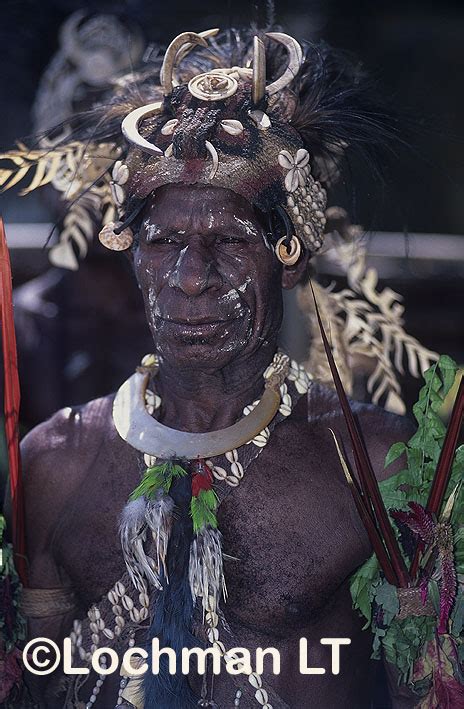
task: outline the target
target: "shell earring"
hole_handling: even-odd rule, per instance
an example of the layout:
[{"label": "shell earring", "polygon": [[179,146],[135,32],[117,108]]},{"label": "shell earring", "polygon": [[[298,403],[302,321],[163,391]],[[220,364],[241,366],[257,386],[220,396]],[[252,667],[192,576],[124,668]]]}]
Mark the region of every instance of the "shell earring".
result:
[{"label": "shell earring", "polygon": [[279,239],[275,247],[275,252],[279,261],[286,266],[294,265],[298,260],[301,254],[301,244],[299,239],[294,234],[291,238],[289,246],[286,245],[287,237],[283,237]]},{"label": "shell earring", "polygon": [[131,227],[124,227],[123,222],[110,222],[101,229],[99,236],[99,241],[107,248],[114,251],[122,251],[127,249],[133,244],[133,233]]}]

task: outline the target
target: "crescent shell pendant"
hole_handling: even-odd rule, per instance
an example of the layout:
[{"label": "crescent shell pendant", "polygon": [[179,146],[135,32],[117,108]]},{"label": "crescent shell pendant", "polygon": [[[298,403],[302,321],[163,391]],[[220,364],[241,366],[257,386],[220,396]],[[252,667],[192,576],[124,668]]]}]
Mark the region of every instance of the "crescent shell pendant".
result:
[{"label": "crescent shell pendant", "polygon": [[119,435],[130,445],[141,452],[163,459],[185,459],[208,458],[223,454],[249,442],[269,424],[277,413],[280,403],[280,393],[278,388],[266,387],[259,403],[250,414],[231,426],[220,430],[204,433],[197,433],[180,431],[165,426],[149,415],[145,408],[144,397],[149,377],[147,373],[137,372],[126,380],[117,392],[113,405],[113,419]]}]

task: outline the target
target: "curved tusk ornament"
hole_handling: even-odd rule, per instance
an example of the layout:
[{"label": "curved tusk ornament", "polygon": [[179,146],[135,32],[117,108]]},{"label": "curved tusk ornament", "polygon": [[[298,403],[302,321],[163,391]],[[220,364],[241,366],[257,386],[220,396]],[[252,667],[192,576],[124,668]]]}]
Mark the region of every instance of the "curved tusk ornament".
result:
[{"label": "curved tusk ornament", "polygon": [[[176,64],[178,64],[185,59],[194,47],[195,45],[191,43],[188,43],[181,48],[178,52],[176,58]],[[199,32],[198,35],[206,40],[211,37],[215,37],[219,32],[221,28],[212,28],[212,29]]]},{"label": "curved tusk ornament", "polygon": [[205,145],[207,150],[211,156],[213,164],[209,177],[210,180],[212,180],[216,174],[218,167],[219,163],[219,159],[217,151],[210,141],[206,140]]},{"label": "curved tusk ornament", "polygon": [[256,35],[253,40],[253,67],[252,90],[252,100],[254,105],[257,105],[264,98],[266,90],[266,63],[265,46],[261,39]]},{"label": "curved tusk ornament", "polygon": [[141,136],[139,130],[139,126],[142,120],[151,116],[161,111],[163,107],[163,101],[159,101],[146,105],[134,110],[125,117],[121,125],[122,132],[127,141],[145,152],[154,155],[161,155],[164,153],[158,147]]},{"label": "curved tusk ornament", "polygon": [[288,66],[284,72],[278,79],[267,86],[266,91],[268,95],[272,95],[282,90],[292,82],[303,64],[303,51],[299,43],[292,37],[286,34],[278,32],[265,33],[267,37],[282,44],[287,50],[289,58]]},{"label": "curved tusk ornament", "polygon": [[165,96],[169,96],[172,92],[173,88],[173,74],[178,54],[182,48],[185,50],[185,45],[200,45],[204,47],[208,46],[206,39],[197,33],[191,32],[184,32],[179,35],[171,42],[166,51],[160,74],[160,82]]},{"label": "curved tusk ornament", "polygon": [[149,374],[144,372],[136,372],[118,390],[113,405],[113,419],[119,435],[132,447],[146,454],[167,459],[172,458],[193,460],[199,457],[207,458],[216,456],[245,444],[251,440],[267,426],[276,414],[280,404],[280,396],[279,387],[267,386],[260,401],[250,414],[231,426],[221,430],[204,433],[196,433],[180,431],[165,426],[148,414],[145,407],[145,392],[149,379]]}]

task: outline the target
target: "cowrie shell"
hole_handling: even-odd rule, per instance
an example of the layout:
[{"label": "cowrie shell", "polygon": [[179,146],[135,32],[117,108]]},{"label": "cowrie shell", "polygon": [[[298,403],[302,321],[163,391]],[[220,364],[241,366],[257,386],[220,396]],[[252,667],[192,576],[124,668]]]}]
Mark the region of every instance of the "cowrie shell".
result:
[{"label": "cowrie shell", "polygon": [[220,123],[222,129],[227,133],[231,135],[237,135],[241,134],[244,130],[244,126],[240,121],[232,119],[223,119]]},{"label": "cowrie shell", "polygon": [[126,593],[126,589],[122,582],[118,581],[115,586],[115,591],[117,595],[122,597]]},{"label": "cowrie shell", "polygon": [[140,613],[138,609],[137,608],[133,608],[130,612],[130,617],[133,622],[138,623],[140,620]]},{"label": "cowrie shell", "polygon": [[236,476],[238,478],[242,478],[244,473],[243,467],[240,463],[236,462],[238,463],[232,463],[231,465],[231,469],[232,475]]},{"label": "cowrie shell", "polygon": [[231,450],[233,451],[229,451],[225,453],[225,455],[226,459],[230,462],[236,462],[238,459],[238,454],[236,449]]},{"label": "cowrie shell", "polygon": [[255,697],[257,700],[261,705],[265,705],[267,703],[268,697],[267,691],[261,688],[258,688],[255,693]]},{"label": "cowrie shell", "polygon": [[238,485],[240,481],[236,476],[230,475],[229,475],[227,479],[227,483],[233,487],[238,486]]},{"label": "cowrie shell", "polygon": [[210,628],[207,632],[207,636],[210,642],[218,641],[219,637],[219,632],[217,628]]},{"label": "cowrie shell", "polygon": [[215,466],[212,468],[213,474],[213,476],[218,479],[221,480],[225,479],[227,476],[227,471],[223,468],[219,466]]},{"label": "cowrie shell", "polygon": [[148,594],[142,592],[142,593],[139,594],[139,599],[140,605],[143,607],[147,607],[148,609],[149,603],[149,598]]},{"label": "cowrie shell", "polygon": [[299,378],[295,380],[295,388],[297,389],[298,393],[302,394],[306,393],[309,387],[309,383],[308,383],[300,378]]},{"label": "cowrie shell", "polygon": [[161,129],[161,134],[166,135],[171,135],[174,133],[175,129],[178,124],[178,120],[176,119],[172,119],[167,121]]},{"label": "cowrie shell", "polygon": [[251,120],[255,123],[259,130],[265,130],[271,127],[271,122],[269,116],[264,112],[260,110],[253,110],[255,111],[250,111],[248,115],[250,116]]},{"label": "cowrie shell", "polygon": [[115,182],[111,182],[110,187],[113,199],[113,200],[118,206],[123,204],[125,197],[125,193],[123,187]]},{"label": "cowrie shell", "polygon": [[112,172],[112,178],[114,182],[120,185],[124,184],[128,181],[129,177],[129,171],[128,166],[119,160],[114,164]]},{"label": "cowrie shell", "polygon": [[248,678],[249,683],[256,689],[261,688],[262,686],[262,680],[261,676],[257,673],[251,673]]},{"label": "cowrie shell", "polygon": [[261,448],[267,445],[268,439],[263,436],[259,433],[252,441],[253,444],[258,447]]},{"label": "cowrie shell", "polygon": [[129,596],[125,595],[122,598],[122,605],[127,611],[131,611],[133,609],[134,605],[133,601],[132,600]]}]

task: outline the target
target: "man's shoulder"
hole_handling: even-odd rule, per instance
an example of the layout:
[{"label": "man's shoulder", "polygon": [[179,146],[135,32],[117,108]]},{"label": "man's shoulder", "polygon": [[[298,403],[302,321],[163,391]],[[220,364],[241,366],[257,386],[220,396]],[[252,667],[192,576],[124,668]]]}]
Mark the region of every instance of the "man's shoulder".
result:
[{"label": "man's shoulder", "polygon": [[50,452],[67,447],[80,447],[86,438],[90,435],[94,437],[103,435],[105,432],[110,433],[113,429],[111,414],[114,394],[93,400],[81,405],[66,407],[58,411],[45,421],[32,429],[24,438],[21,443],[23,454],[28,455],[35,452]]},{"label": "man's shoulder", "polygon": [[54,480],[58,488],[63,478],[63,472],[66,471],[66,479],[73,478],[77,481],[84,474],[102,446],[110,446],[119,439],[112,420],[112,406],[114,395],[109,395],[78,406],[66,407],[58,411],[46,421],[32,429],[21,442],[21,454],[26,488],[31,484],[35,486],[45,481],[49,484]]},{"label": "man's shoulder", "polygon": [[[384,470],[384,462],[386,454],[392,444],[401,441],[406,441],[415,433],[415,427],[412,421],[407,417],[392,413],[376,405],[350,400],[350,406],[360,427],[362,435],[378,477],[382,479],[394,473],[401,466],[402,462],[399,458],[397,465],[392,465],[388,470],[388,474]],[[352,449],[350,444],[342,410],[335,390],[318,383],[313,383],[308,393],[308,422],[315,427],[334,430],[344,441],[347,452]]]}]

